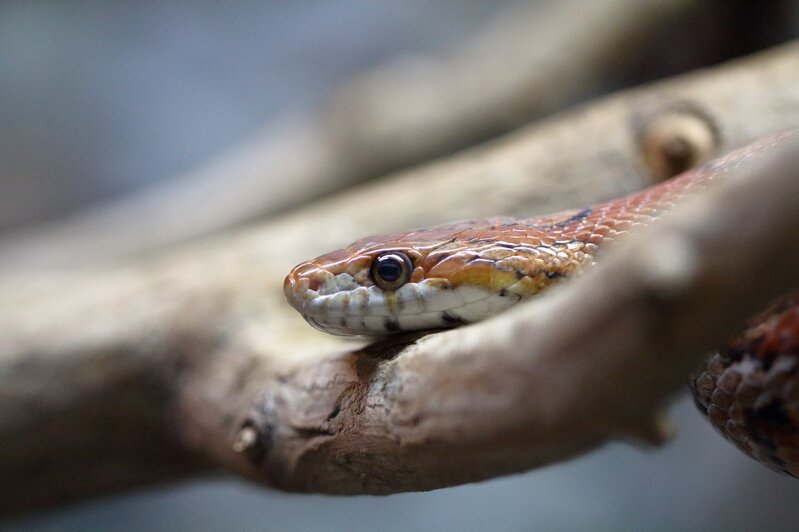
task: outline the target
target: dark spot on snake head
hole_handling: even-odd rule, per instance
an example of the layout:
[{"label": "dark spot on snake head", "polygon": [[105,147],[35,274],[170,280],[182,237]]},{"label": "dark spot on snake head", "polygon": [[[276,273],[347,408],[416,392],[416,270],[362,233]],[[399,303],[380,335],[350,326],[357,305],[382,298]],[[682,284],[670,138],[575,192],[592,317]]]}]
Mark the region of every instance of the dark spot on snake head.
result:
[{"label": "dark spot on snake head", "polygon": [[449,326],[459,326],[467,324],[468,322],[460,316],[448,311],[442,312],[441,318],[444,323]]},{"label": "dark spot on snake head", "polygon": [[387,331],[392,332],[396,332],[401,330],[398,320],[396,318],[388,317],[384,319],[384,326]]},{"label": "dark spot on snake head", "polygon": [[508,297],[512,298],[516,302],[521,300],[522,296],[518,294],[512,293],[510,293],[507,289],[503,288],[502,290],[501,288],[497,294],[500,297]]},{"label": "dark spot on snake head", "polygon": [[545,271],[545,276],[549,279],[557,279],[566,277],[566,275],[564,272],[556,271],[547,271],[546,273]]},{"label": "dark spot on snake head", "polygon": [[525,273],[519,270],[515,270],[515,274],[517,279],[520,280],[526,276]]},{"label": "dark spot on snake head", "polygon": [[535,226],[542,229],[552,229],[561,228],[567,226],[568,224],[580,221],[586,218],[593,212],[593,208],[586,208],[582,210],[571,216],[556,222],[549,224],[540,224]]}]

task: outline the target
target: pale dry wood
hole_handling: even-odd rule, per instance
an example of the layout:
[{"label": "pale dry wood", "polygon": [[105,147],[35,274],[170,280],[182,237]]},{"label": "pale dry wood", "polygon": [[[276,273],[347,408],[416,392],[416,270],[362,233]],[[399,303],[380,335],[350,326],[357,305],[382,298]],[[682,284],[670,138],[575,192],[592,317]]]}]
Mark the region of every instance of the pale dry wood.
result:
[{"label": "pale dry wood", "polygon": [[[420,339],[396,338],[361,349],[304,361],[285,369],[272,367],[260,374],[257,359],[216,361],[188,385],[182,404],[184,432],[191,442],[247,476],[284,489],[336,493],[384,493],[435,488],[493,477],[566,459],[613,438],[631,438],[659,444],[665,437],[658,411],[714,347],[720,345],[744,319],[799,283],[799,134],[757,155],[759,164],[740,166],[721,184],[611,251],[599,266],[573,282],[489,321]],[[248,382],[243,398],[234,382]],[[218,396],[220,380],[226,384],[224,394]],[[258,375],[257,384],[248,377],[253,370]]]},{"label": "pale dry wood", "polygon": [[[231,451],[238,431],[257,403],[263,412],[256,428],[262,429],[270,396],[281,408],[279,421],[290,433],[308,436],[287,440],[282,452],[268,453],[268,480],[285,488],[331,490],[341,477],[359,472],[369,481],[359,486],[352,475],[339,490],[384,492],[393,489],[420,489],[494,475],[532,465],[546,459],[546,444],[567,433],[555,431],[533,460],[526,449],[498,446],[495,455],[465,436],[477,427],[446,420],[448,397],[457,397],[459,390],[475,386],[475,408],[492,407],[480,387],[502,387],[502,382],[489,376],[459,381],[456,374],[441,374],[433,347],[441,347],[443,357],[476,331],[498,328],[485,340],[500,339],[498,322],[427,339],[391,362],[348,354],[351,345],[313,331],[282,301],[281,278],[292,264],[370,232],[488,213],[517,214],[585,204],[642,186],[649,181],[639,150],[636,133],[664,108],[688,107],[711,119],[720,140],[715,151],[725,151],[764,133],[796,122],[799,115],[799,46],[795,44],[724,67],[627,92],[568,113],[462,155],[299,209],[263,226],[229,234],[151,259],[105,271],[57,275],[4,276],[0,281],[0,475],[20,488],[0,502],[6,512],[191,474],[222,463],[245,475],[264,476],[249,461],[267,441],[260,441],[242,455]],[[307,453],[326,442],[324,420],[334,412],[342,387],[362,387],[364,375],[391,384],[391,372],[427,371],[427,363],[441,381],[419,379],[419,385],[440,383],[441,427],[417,423],[412,416],[395,422],[417,428],[385,454],[348,454],[349,465],[326,460],[326,453]],[[353,416],[348,404],[340,404],[338,420],[351,420],[350,432],[337,432],[332,451],[345,441],[357,449],[386,438],[385,419]],[[367,387],[369,401],[394,407],[400,388]],[[512,427],[481,431],[484,438],[512,444]],[[562,449],[576,451],[597,440],[576,434]],[[445,464],[426,478],[418,477],[418,468],[438,458]],[[470,443],[458,457],[441,431]],[[785,212],[775,203],[773,216],[793,216],[797,208]],[[451,472],[462,458],[461,479]],[[602,434],[615,434],[622,425],[614,424]],[[379,475],[396,469],[396,479]],[[372,355],[392,351],[373,347]],[[306,394],[309,390],[328,394],[323,397]],[[743,254],[749,241],[739,240]],[[707,305],[725,306],[712,298]]]},{"label": "pale dry wood", "polygon": [[323,108],[313,113],[295,113],[274,124],[234,150],[224,154],[199,169],[110,204],[98,206],[65,219],[22,230],[0,239],[0,268],[18,270],[33,267],[95,266],[99,263],[152,250],[276,212],[377,175],[449,151],[526,122],[564,105],[628,63],[642,44],[658,33],[652,31],[696,7],[697,1],[614,0],[598,3],[571,0],[542,6],[537,2],[509,7],[452,53],[402,59],[357,78],[340,88]]}]

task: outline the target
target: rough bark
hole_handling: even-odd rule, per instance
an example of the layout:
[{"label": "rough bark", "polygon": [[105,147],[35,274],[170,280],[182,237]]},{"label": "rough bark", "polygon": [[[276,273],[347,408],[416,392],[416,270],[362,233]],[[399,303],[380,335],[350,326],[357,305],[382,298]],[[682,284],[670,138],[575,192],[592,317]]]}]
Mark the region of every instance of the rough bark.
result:
[{"label": "rough bark", "polygon": [[[0,503],[5,513],[200,472],[216,464],[284,488],[349,493],[425,489],[497,475],[564,458],[615,435],[652,435],[651,410],[676,387],[701,351],[730,332],[730,325],[795,280],[797,220],[797,165],[782,167],[790,153],[764,157],[776,165],[714,194],[606,258],[608,264],[536,304],[483,324],[426,338],[406,346],[407,339],[366,348],[312,331],[282,300],[281,279],[291,264],[370,232],[488,213],[519,214],[594,202],[651,182],[640,141],[666,110],[698,117],[713,130],[710,153],[726,151],[766,132],[799,122],[799,49],[795,44],[728,66],[623,93],[540,124],[463,155],[307,206],[262,226],[193,245],[156,258],[104,271],[3,276],[0,286],[0,476],[19,488]],[[691,259],[685,273],[647,260],[647,238],[663,240],[662,248]],[[502,349],[524,322],[526,349]],[[718,295],[724,290],[742,304],[733,306]],[[619,396],[621,374],[633,383]],[[605,321],[615,314],[623,335]],[[672,324],[667,331],[651,326],[657,322]]]}]

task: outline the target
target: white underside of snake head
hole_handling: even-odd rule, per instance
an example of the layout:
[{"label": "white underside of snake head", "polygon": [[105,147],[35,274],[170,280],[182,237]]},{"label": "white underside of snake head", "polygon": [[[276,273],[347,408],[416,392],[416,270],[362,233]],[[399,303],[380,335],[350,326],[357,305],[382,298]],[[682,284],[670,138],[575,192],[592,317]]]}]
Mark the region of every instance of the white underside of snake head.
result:
[{"label": "white underside of snake head", "polygon": [[445,279],[424,279],[419,282],[408,283],[393,291],[386,291],[374,285],[362,286],[348,273],[336,275],[330,274],[320,285],[317,291],[301,286],[290,296],[290,301],[312,326],[328,333],[343,335],[380,335],[402,331],[410,331],[451,327],[481,320],[511,306],[518,301],[518,297],[510,294],[499,294],[480,287],[468,285],[454,286]]}]

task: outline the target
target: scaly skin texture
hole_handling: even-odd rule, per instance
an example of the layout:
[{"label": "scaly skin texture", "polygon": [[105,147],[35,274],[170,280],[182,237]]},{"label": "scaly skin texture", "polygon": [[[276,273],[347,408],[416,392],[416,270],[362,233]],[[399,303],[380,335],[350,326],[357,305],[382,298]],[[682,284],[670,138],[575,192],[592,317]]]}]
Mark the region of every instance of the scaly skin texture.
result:
[{"label": "scaly skin texture", "polygon": [[751,320],[747,327],[707,361],[702,371],[692,379],[691,384],[697,405],[719,431],[743,451],[773,469],[799,478],[799,375],[797,369],[799,358],[799,294],[792,294],[779,300],[768,309]]},{"label": "scaly skin texture", "polygon": [[[636,227],[649,224],[685,197],[693,194],[741,161],[736,158],[718,161],[707,167],[635,194],[589,208],[572,210],[552,215],[526,219],[499,217],[459,222],[405,233],[367,237],[345,248],[298,265],[285,279],[284,290],[288,300],[313,326],[332,333],[378,335],[403,330],[429,329],[458,325],[482,319],[573,275],[594,263],[597,252]],[[370,265],[377,256],[390,251],[402,251],[412,260],[413,270],[409,283],[396,291],[379,290],[370,276]]]},{"label": "scaly skin texture", "polygon": [[[751,154],[782,137],[777,136],[738,151],[641,192],[592,207],[527,219],[493,218],[461,222],[405,233],[367,237],[345,248],[298,265],[287,277],[283,287],[288,300],[314,327],[336,334],[384,335],[397,331],[451,327],[485,318],[584,270],[595,262],[597,254],[625,234],[656,220],[687,196],[691,196],[749,160]],[[720,432],[745,452],[775,470],[799,477],[799,295],[787,296],[753,320],[744,331],[710,359],[700,373],[691,380],[697,404]],[[410,258],[413,270],[408,282],[396,290],[381,290],[371,277],[370,267],[375,258],[386,252],[403,252]]]}]

